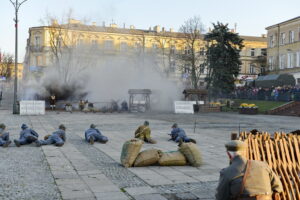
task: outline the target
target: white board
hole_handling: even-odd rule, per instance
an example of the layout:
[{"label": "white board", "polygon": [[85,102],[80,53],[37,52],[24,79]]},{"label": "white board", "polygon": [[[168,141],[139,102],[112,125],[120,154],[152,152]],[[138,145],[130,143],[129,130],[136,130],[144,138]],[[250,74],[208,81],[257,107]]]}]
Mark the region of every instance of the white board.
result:
[{"label": "white board", "polygon": [[20,101],[20,115],[44,115],[45,113],[45,101]]},{"label": "white board", "polygon": [[[194,110],[193,105],[196,104],[196,101],[174,101],[174,107],[175,113],[181,113],[194,114]],[[204,104],[204,101],[198,101],[198,104]]]}]

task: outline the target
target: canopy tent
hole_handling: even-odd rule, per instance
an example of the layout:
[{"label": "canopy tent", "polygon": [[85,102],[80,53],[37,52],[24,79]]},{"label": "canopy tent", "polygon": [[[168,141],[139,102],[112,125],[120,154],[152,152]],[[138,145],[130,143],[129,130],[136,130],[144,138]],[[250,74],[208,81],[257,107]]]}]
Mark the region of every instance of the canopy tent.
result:
[{"label": "canopy tent", "polygon": [[295,78],[292,76],[294,75],[286,74],[270,74],[272,75],[260,76],[255,80],[255,86],[258,87],[268,88],[288,85],[293,86],[295,85]]}]

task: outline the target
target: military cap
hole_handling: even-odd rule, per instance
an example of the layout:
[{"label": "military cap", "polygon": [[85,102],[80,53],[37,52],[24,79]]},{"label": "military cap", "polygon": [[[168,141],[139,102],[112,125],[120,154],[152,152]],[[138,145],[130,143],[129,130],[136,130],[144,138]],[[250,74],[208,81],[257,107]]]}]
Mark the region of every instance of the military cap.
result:
[{"label": "military cap", "polygon": [[66,128],[62,123],[60,126],[59,124],[59,129],[66,130]]},{"label": "military cap", "polygon": [[244,142],[239,140],[233,140],[225,144],[225,146],[228,152],[229,151],[242,151],[246,150],[247,146],[248,145]]},{"label": "military cap", "polygon": [[24,129],[28,128],[29,127],[25,124],[22,124],[21,128]]},{"label": "military cap", "polygon": [[96,128],[96,125],[95,124],[91,124],[90,127],[91,128]]},{"label": "military cap", "polygon": [[5,129],[6,127],[4,123],[1,123],[0,126],[1,129]]},{"label": "military cap", "polygon": [[147,121],[145,121],[144,124],[145,126],[149,126],[149,122]]},{"label": "military cap", "polygon": [[176,123],[175,122],[172,126],[172,128],[178,128],[178,124]]}]

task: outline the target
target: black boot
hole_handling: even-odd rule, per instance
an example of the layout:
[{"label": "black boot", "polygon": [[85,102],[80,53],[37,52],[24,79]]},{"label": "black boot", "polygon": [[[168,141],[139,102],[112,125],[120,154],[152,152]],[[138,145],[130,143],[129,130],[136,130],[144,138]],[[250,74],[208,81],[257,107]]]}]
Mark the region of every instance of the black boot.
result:
[{"label": "black boot", "polygon": [[19,141],[18,140],[14,140],[15,145],[18,147],[22,146],[21,145]]}]

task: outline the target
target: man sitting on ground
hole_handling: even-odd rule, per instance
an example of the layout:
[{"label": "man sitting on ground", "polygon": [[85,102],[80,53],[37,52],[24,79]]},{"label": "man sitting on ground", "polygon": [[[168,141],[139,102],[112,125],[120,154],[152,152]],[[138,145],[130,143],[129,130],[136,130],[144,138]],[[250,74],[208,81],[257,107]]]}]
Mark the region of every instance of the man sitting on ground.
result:
[{"label": "man sitting on ground", "polygon": [[108,141],[108,138],[107,137],[102,135],[100,131],[97,128],[96,130],[96,125],[92,124],[91,123],[89,130],[88,128],[85,132],[85,140],[91,144],[94,144],[95,141],[97,141],[104,144]]},{"label": "man sitting on ground", "polygon": [[66,132],[66,127],[62,124],[58,126],[59,130],[54,132],[45,140],[40,140],[36,141],[36,144],[39,148],[39,146],[44,145],[55,144],[55,146],[63,146],[66,140],[66,135],[65,130]]},{"label": "man sitting on ground", "polygon": [[21,129],[22,129],[20,133],[20,137],[19,140],[14,140],[14,142],[18,148],[19,147],[22,145],[29,144],[38,140],[38,136],[39,136],[37,132],[36,132],[32,129],[29,128],[26,124],[22,124]]},{"label": "man sitting on ground", "polygon": [[135,138],[141,139],[142,140],[148,143],[154,144],[157,142],[151,138],[151,131],[149,127],[149,123],[150,122],[146,121],[145,120],[144,125],[139,126],[137,130],[135,132]]},{"label": "man sitting on ground", "polygon": [[0,126],[0,146],[4,147],[8,147],[11,143],[11,141],[9,139],[9,133],[7,132],[5,132],[5,128],[6,128],[5,124],[1,123]]},{"label": "man sitting on ground", "polygon": [[184,142],[192,142],[196,144],[196,141],[194,139],[187,137],[185,131],[181,128],[178,127],[177,123],[174,123],[171,128],[172,128],[172,130],[170,134],[169,134],[171,137],[170,141],[171,140],[172,140],[178,143],[181,139]]}]

